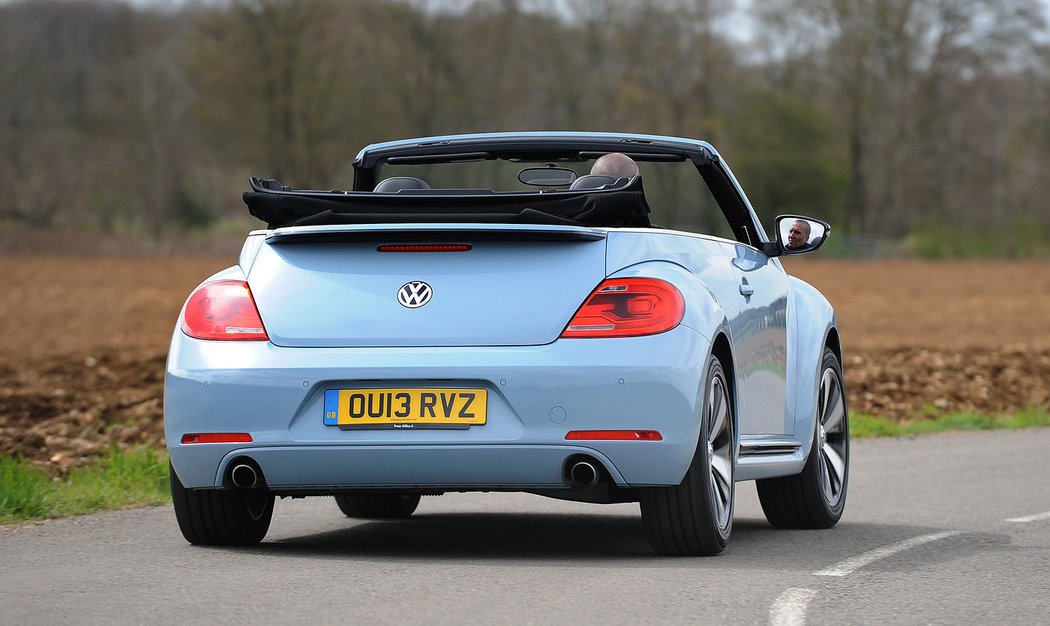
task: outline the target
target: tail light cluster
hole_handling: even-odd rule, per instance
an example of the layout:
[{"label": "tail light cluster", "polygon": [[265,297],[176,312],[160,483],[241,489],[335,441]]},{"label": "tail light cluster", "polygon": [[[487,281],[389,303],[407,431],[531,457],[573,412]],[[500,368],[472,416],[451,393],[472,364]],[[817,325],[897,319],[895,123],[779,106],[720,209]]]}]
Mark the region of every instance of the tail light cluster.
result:
[{"label": "tail light cluster", "polygon": [[640,336],[661,333],[675,328],[683,319],[685,311],[684,299],[676,287],[663,280],[648,278],[607,279],[595,289],[574,316],[562,334],[562,338],[596,338]]},{"label": "tail light cluster", "polygon": [[249,288],[246,282],[233,280],[221,280],[202,285],[191,294],[185,306],[181,322],[182,331],[189,336],[199,339],[244,341],[255,340],[269,340]]},{"label": "tail light cluster", "polygon": [[[683,319],[685,310],[684,299],[676,287],[663,280],[648,278],[607,279],[595,289],[576,313],[560,336],[564,338],[597,338],[641,336],[661,333],[675,328]],[[247,282],[234,280],[220,280],[197,287],[186,303],[180,325],[184,333],[191,337],[204,340],[265,341],[268,337]]]}]

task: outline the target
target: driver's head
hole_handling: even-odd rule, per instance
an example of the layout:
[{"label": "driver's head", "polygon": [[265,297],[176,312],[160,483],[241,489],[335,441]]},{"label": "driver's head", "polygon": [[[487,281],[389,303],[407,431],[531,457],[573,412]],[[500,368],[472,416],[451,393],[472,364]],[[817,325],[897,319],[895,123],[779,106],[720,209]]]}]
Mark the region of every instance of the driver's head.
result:
[{"label": "driver's head", "polygon": [[615,178],[632,178],[639,175],[639,168],[633,159],[622,153],[617,152],[604,155],[598,158],[592,166],[590,174],[599,174],[609,176]]},{"label": "driver's head", "polygon": [[790,250],[803,247],[808,244],[811,228],[809,223],[804,220],[797,220],[789,227],[787,246]]}]

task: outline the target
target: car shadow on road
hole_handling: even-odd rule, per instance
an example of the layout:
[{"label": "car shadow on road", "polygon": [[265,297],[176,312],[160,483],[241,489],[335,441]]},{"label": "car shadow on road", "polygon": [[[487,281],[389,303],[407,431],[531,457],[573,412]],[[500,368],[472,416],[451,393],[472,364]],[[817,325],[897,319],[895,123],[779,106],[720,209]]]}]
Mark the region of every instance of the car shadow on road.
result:
[{"label": "car shadow on road", "polygon": [[[354,558],[386,561],[453,561],[482,564],[508,560],[555,566],[606,566],[610,561],[626,567],[731,567],[741,569],[778,569],[788,572],[812,572],[863,552],[941,529],[904,525],[845,522],[829,530],[776,530],[762,519],[736,519],[730,548],[714,559],[683,559],[658,556],[649,548],[640,516],[513,513],[443,513],[420,515],[404,520],[376,521],[346,520],[347,528],[268,541],[247,550],[269,556],[346,559]],[[926,561],[951,559],[985,549],[1003,549],[1001,537],[978,537],[970,533],[946,542],[949,551],[931,549]]]},{"label": "car shadow on road", "polygon": [[617,558],[650,558],[652,553],[647,545],[641,517],[567,514],[507,513],[438,513],[418,515],[402,520],[366,521],[346,520],[347,527],[338,530],[265,542],[255,548],[266,553],[310,556],[371,557],[406,559],[500,559],[513,558],[564,560],[577,560]]},{"label": "car shadow on road", "polygon": [[[346,520],[347,528],[265,542],[254,549],[264,553],[322,557],[372,557],[396,559],[456,559],[465,560],[518,559],[564,561],[640,560],[651,564],[656,556],[649,547],[641,518],[621,515],[544,513],[441,513],[417,515],[403,520],[366,521]],[[760,519],[736,519],[730,548],[723,554],[742,564],[754,559],[765,562],[772,548],[795,561],[803,550],[812,553],[812,542],[825,543],[843,534],[836,530],[817,532],[776,530]],[[899,532],[853,528],[866,536],[898,535]]]}]

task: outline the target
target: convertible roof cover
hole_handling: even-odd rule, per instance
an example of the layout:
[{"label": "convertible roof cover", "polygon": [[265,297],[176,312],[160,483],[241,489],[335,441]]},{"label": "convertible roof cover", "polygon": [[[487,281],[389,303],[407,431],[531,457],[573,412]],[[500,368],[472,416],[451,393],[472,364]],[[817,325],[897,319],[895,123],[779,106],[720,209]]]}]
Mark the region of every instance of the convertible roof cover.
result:
[{"label": "convertible roof cover", "polygon": [[250,213],[268,224],[269,228],[311,225],[398,223],[481,223],[538,224],[603,227],[647,227],[651,225],[648,218],[649,208],[645,201],[640,177],[636,176],[624,186],[611,189],[579,191],[509,192],[496,193],[489,190],[425,190],[391,193],[294,190],[274,182],[251,178],[252,191],[242,194]]}]

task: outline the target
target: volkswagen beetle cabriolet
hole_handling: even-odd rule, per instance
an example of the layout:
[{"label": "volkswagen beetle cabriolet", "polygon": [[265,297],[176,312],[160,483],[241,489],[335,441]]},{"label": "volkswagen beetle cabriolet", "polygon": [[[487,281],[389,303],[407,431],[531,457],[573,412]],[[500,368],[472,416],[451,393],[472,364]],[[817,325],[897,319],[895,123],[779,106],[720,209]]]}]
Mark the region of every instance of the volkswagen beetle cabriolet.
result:
[{"label": "volkswagen beetle cabriolet", "polygon": [[[413,514],[422,495],[477,491],[516,491],[594,503],[639,502],[646,535],[655,552],[672,555],[715,555],[730,542],[737,482],[755,480],[765,516],[776,527],[828,528],[842,516],[848,483],[849,433],[839,332],[833,309],[816,289],[785,272],[780,256],[816,251],[831,233],[829,224],[807,216],[779,216],[769,237],[724,159],[707,142],[673,137],[603,133],[521,132],[432,137],[369,145],[356,156],[350,190],[299,190],[272,179],[252,179],[244,202],[268,227],[249,233],[236,264],[204,280],[188,297],[174,332],[166,368],[164,411],[174,507],[180,530],[192,544],[243,545],[261,542],[270,525],[275,497],[334,496],[341,512],[356,519],[401,518]],[[608,154],[627,170],[598,167]]]}]

